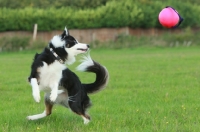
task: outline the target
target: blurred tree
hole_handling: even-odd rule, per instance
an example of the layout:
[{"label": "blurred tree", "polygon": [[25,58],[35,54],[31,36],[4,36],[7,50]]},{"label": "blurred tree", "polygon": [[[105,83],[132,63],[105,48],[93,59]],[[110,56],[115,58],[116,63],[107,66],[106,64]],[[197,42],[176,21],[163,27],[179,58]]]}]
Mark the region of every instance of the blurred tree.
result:
[{"label": "blurred tree", "polygon": [[200,0],[184,0],[190,3],[196,4],[200,5]]},{"label": "blurred tree", "polygon": [[88,0],[19,0],[21,1],[13,0],[0,0],[0,8],[4,7],[9,8],[14,8],[12,9],[21,8],[30,7],[43,8],[47,8],[52,7],[59,8],[69,6],[76,8],[82,8],[80,9],[90,8],[94,8],[103,5],[105,5],[107,1],[112,1],[110,0],[100,0],[96,1]]},{"label": "blurred tree", "polygon": [[[19,1],[11,0],[0,0],[0,31],[19,30],[26,30],[30,31],[35,23],[36,23],[40,26],[39,30],[44,31],[59,29],[65,25],[69,26],[71,28],[90,28],[113,27],[121,27],[144,28],[163,28],[158,20],[158,15],[161,10],[168,5],[172,6],[180,13],[184,20],[180,27],[181,28],[187,27],[198,28],[200,27],[200,15],[200,9],[199,0],[185,0],[185,2],[172,0],[107,0],[92,1],[86,0],[32,0],[23,0]],[[196,4],[189,2],[197,2]]]}]

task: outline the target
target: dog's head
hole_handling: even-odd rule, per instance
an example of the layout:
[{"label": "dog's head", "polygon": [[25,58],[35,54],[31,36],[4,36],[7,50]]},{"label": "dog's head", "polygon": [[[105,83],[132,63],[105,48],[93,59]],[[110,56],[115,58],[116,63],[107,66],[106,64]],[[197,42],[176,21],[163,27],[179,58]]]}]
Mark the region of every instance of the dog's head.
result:
[{"label": "dog's head", "polygon": [[57,35],[53,37],[49,45],[49,47],[53,49],[56,53],[65,63],[70,64],[74,63],[75,61],[75,56],[79,54],[87,52],[89,50],[89,46],[88,44],[80,43],[72,36],[70,35],[68,30],[67,29],[66,27],[61,35]]}]

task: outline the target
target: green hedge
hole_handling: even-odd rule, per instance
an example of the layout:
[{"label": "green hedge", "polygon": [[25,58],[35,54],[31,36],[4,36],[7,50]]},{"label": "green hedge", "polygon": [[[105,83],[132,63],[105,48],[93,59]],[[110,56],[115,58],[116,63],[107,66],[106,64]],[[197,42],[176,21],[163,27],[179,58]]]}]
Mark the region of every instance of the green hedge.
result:
[{"label": "green hedge", "polygon": [[70,7],[83,9],[88,8],[95,8],[99,6],[107,4],[105,3],[112,0],[0,0],[0,8],[7,7],[7,8],[18,9],[28,7],[41,8],[46,9],[51,7],[58,8],[64,7],[66,6],[70,6]]},{"label": "green hedge", "polygon": [[158,21],[158,14],[164,7],[168,5],[172,6],[177,9],[184,19],[184,21],[180,27],[180,28],[191,27],[200,27],[200,22],[199,24],[200,16],[200,5],[192,4],[186,1],[185,2],[173,0],[158,1],[140,0],[141,1],[135,0],[125,0],[123,1],[118,0],[112,1],[107,2],[105,6],[100,6],[94,9],[93,8],[89,9],[77,9],[69,7],[63,7],[58,9],[54,8],[43,9],[31,8],[30,7],[22,9],[14,9],[0,8],[0,31],[18,30],[33,31],[33,26],[36,22],[38,25],[38,30],[42,31],[59,30],[63,29],[64,26],[67,26],[69,28],[74,28],[78,29],[85,28],[91,28],[114,27],[114,28],[121,27],[126,27],[126,26],[134,28],[162,28]]}]

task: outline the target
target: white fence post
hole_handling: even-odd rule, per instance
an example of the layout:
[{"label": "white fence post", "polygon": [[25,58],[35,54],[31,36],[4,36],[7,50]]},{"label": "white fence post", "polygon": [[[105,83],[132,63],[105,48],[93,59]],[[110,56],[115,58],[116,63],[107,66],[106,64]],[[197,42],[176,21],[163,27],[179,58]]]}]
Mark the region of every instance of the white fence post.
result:
[{"label": "white fence post", "polygon": [[37,40],[36,39],[37,33],[37,24],[34,24],[34,28],[33,37],[33,41]]}]

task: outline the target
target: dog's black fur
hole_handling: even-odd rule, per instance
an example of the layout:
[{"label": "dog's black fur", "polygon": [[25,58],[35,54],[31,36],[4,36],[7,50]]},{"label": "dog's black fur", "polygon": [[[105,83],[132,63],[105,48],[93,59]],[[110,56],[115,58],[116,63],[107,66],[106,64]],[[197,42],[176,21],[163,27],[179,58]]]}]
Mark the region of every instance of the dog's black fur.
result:
[{"label": "dog's black fur", "polygon": [[[38,78],[37,68],[41,67],[43,66],[43,62],[47,63],[49,65],[55,61],[56,59],[50,50],[51,47],[55,53],[56,52],[59,57],[64,61],[66,61],[68,53],[66,52],[65,47],[67,43],[68,48],[69,48],[75,45],[76,43],[77,45],[77,42],[73,36],[69,35],[69,32],[68,32],[64,30],[64,31],[61,35],[61,39],[65,41],[66,44],[61,47],[54,48],[56,47],[54,47],[52,42],[49,43],[49,47],[46,47],[42,53],[40,54],[36,53],[31,68],[32,69],[31,74],[28,79],[30,83],[30,79],[33,78]],[[68,35],[66,35],[67,33]]]},{"label": "dog's black fur", "polygon": [[[90,60],[94,63],[91,65],[87,65],[83,71],[95,73],[96,75],[96,79],[93,83],[89,84],[82,84],[77,75],[66,67],[61,72],[61,77],[58,82],[59,90],[64,91],[60,93],[59,92],[58,96],[55,101],[50,100],[51,89],[46,86],[48,90],[44,90],[46,92],[45,99],[45,103],[46,107],[45,112],[43,112],[45,113],[26,117],[30,120],[33,120],[45,117],[46,116],[51,114],[52,108],[54,104],[60,104],[66,107],[68,107],[74,112],[79,115],[83,117],[85,123],[89,122],[90,118],[90,116],[86,113],[86,109],[90,107],[91,105],[90,100],[87,94],[89,93],[93,93],[105,87],[108,81],[108,72],[106,68],[93,60]],[[40,80],[44,78],[40,75],[42,71],[41,68],[45,65],[50,66],[59,60],[60,60],[65,63],[63,64],[57,64],[60,65],[64,65],[68,62],[70,58],[68,58],[69,54],[66,49],[71,50],[69,49],[80,43],[74,38],[75,37],[70,36],[68,30],[66,30],[57,38],[60,38],[62,43],[65,45],[62,46],[58,45],[51,41],[49,44],[49,46],[45,48],[41,54],[36,54],[34,58],[34,60],[31,67],[31,73],[28,79],[31,84],[31,79],[36,78],[40,90],[44,89],[40,87]],[[89,47],[89,45],[85,45],[86,49],[78,47],[76,52],[86,52]],[[54,52],[59,56],[57,57],[55,56],[53,52]],[[83,63],[85,62],[84,60]],[[45,70],[47,69],[42,69]]]}]

